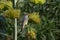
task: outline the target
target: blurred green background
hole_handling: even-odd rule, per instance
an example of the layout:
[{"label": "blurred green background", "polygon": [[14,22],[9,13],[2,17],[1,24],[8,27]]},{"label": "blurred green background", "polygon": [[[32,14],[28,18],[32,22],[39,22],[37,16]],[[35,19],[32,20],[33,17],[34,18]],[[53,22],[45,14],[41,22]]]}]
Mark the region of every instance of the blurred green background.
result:
[{"label": "blurred green background", "polygon": [[[22,34],[20,34],[20,32],[16,35],[18,36],[17,40],[60,40],[60,0],[0,0],[0,15],[3,15],[5,17],[6,21],[5,22],[5,26],[6,32],[2,34],[3,35],[2,36],[6,36],[2,38],[1,36],[0,36],[0,39],[3,40],[13,40],[14,28],[14,18],[17,18],[18,20],[18,27],[17,27],[19,32],[20,28],[20,20],[23,15],[23,12],[28,12],[29,16],[29,21],[27,26]],[[0,34],[1,35],[1,34],[3,32],[0,32]]]}]

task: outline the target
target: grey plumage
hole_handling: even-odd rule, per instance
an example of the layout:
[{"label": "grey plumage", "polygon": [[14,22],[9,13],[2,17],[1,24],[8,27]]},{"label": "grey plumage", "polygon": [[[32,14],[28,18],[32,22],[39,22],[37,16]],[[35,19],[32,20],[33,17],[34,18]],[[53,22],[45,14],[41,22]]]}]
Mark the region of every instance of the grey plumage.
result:
[{"label": "grey plumage", "polygon": [[21,20],[21,31],[24,30],[25,27],[28,23],[28,14],[26,13],[24,13],[24,15]]}]

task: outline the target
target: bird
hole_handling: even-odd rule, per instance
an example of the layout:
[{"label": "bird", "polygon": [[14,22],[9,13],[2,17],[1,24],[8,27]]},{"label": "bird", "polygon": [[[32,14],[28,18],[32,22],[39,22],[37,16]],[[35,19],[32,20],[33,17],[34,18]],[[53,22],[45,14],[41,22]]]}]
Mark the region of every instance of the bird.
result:
[{"label": "bird", "polygon": [[28,13],[26,12],[24,12],[21,22],[21,33],[23,31],[25,27],[28,23]]}]

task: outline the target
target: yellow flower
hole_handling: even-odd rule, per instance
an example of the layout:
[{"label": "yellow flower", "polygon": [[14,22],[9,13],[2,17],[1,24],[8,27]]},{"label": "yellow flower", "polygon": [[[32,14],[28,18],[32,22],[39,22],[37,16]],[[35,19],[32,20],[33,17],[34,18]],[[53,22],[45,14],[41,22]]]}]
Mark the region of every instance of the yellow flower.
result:
[{"label": "yellow flower", "polygon": [[35,35],[35,31],[31,29],[31,35]]},{"label": "yellow flower", "polygon": [[20,14],[20,10],[16,9],[10,9],[6,11],[5,10],[4,16],[8,18],[19,18]]},{"label": "yellow flower", "polygon": [[16,9],[15,11],[14,9],[14,18],[19,18],[20,14],[20,10]]},{"label": "yellow flower", "polygon": [[35,0],[35,4],[38,4],[39,3],[38,0]]},{"label": "yellow flower", "polygon": [[3,5],[8,6],[12,8],[13,5],[11,1],[1,1],[0,4],[5,4]]},{"label": "yellow flower", "polygon": [[45,0],[37,0],[39,1],[39,3],[43,4],[47,1]]},{"label": "yellow flower", "polygon": [[40,14],[36,12],[32,12],[34,13],[29,14],[29,19],[34,21],[34,22],[38,24],[39,22],[40,24],[41,19],[39,15]]},{"label": "yellow flower", "polygon": [[43,4],[47,1],[45,0],[30,0],[30,2],[32,2],[36,4]]},{"label": "yellow flower", "polygon": [[4,8],[4,4],[0,4],[0,9],[3,9]]},{"label": "yellow flower", "polygon": [[37,1],[39,0],[30,0],[30,2],[32,2],[36,4],[40,3]]},{"label": "yellow flower", "polygon": [[11,1],[7,1],[6,4],[7,5],[10,7],[14,6],[13,5]]},{"label": "yellow flower", "polygon": [[34,3],[35,0],[31,0],[29,1]]},{"label": "yellow flower", "polygon": [[28,31],[28,36],[34,39],[36,39],[36,32],[34,31],[37,31],[33,28],[30,28]]}]

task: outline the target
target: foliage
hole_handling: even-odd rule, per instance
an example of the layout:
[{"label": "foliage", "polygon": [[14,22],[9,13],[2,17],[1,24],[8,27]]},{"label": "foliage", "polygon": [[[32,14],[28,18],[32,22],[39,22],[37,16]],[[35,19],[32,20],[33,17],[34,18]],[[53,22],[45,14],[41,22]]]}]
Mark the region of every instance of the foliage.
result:
[{"label": "foliage", "polygon": [[[17,8],[20,9],[20,10],[14,9],[13,8],[12,9],[10,8],[4,11],[3,14],[5,17],[9,17],[9,18],[6,18],[7,21],[7,25],[8,25],[7,29],[8,30],[7,33],[9,35],[13,36],[13,32],[15,32],[13,30],[14,29],[14,20],[10,19],[10,18],[16,18],[16,17],[19,17],[20,14],[17,14],[20,13],[20,10],[21,10],[22,13],[25,12],[25,11],[29,13],[29,19],[30,21],[33,21],[28,23],[28,25],[26,27],[29,27],[28,28],[24,30],[24,32],[23,33],[18,33],[18,40],[27,40],[28,39],[28,40],[59,40],[60,39],[60,0],[44,0],[44,3],[43,0],[24,0],[28,2],[22,2],[22,5],[18,5],[21,4],[21,3],[19,3],[19,1],[17,2]],[[19,23],[19,19],[18,19],[18,30],[20,30],[20,23]],[[0,7],[2,9],[4,8],[4,6],[2,7],[2,3]],[[25,36],[25,37],[23,37],[20,35],[25,34],[23,36]],[[32,23],[34,21],[35,23]],[[35,23],[37,23],[36,25]],[[11,4],[11,5],[13,5]],[[42,5],[42,4],[44,4]],[[15,14],[15,13],[17,13]],[[38,24],[38,23],[40,23]],[[33,30],[33,29],[35,29]],[[5,4],[4,4],[5,5]],[[10,5],[10,4],[9,4]],[[3,10],[2,10],[3,11]],[[32,36],[33,35],[33,36]],[[12,38],[13,38],[13,37]]]}]

